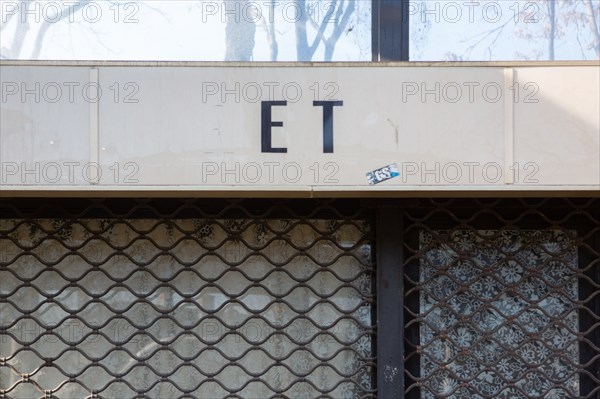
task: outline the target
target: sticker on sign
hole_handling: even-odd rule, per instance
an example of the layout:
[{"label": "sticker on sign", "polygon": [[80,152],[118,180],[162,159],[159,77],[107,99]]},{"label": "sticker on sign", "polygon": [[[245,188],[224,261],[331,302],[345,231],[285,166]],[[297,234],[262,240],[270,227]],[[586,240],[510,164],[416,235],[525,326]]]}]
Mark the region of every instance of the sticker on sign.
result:
[{"label": "sticker on sign", "polygon": [[398,167],[396,163],[391,164],[375,170],[366,174],[368,181],[370,185],[374,185],[393,178],[400,175]]}]

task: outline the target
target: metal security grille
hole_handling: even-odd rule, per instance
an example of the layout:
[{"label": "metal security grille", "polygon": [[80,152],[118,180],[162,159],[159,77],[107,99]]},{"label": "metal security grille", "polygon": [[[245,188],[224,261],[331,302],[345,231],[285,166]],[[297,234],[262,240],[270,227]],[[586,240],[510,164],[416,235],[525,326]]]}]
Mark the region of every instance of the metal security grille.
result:
[{"label": "metal security grille", "polygon": [[251,398],[339,398],[374,397],[374,387],[373,266],[371,259],[372,228],[366,215],[345,209],[343,203],[303,202],[297,207],[263,201],[71,201],[64,204],[50,201],[40,208],[33,203],[2,203],[0,226],[0,398],[211,398],[228,397]]},{"label": "metal security grille", "polygon": [[405,278],[405,391],[408,398],[597,398],[600,391],[600,201],[587,199],[561,200],[556,199],[524,200],[429,200],[405,209]]}]

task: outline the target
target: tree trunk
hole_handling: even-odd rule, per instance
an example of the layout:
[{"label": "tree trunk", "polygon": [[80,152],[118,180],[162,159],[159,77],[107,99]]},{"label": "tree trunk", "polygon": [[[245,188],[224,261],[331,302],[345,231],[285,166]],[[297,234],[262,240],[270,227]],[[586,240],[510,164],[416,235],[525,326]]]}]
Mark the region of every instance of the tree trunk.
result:
[{"label": "tree trunk", "polygon": [[343,2],[340,2],[336,17],[336,22],[334,30],[330,37],[325,40],[325,61],[331,61],[332,59],[334,50],[337,43],[340,37],[345,30],[348,25],[349,21],[355,10],[355,0],[348,0],[348,4],[342,14]]},{"label": "tree trunk", "polygon": [[600,31],[597,23],[593,5],[592,0],[587,0],[586,4],[588,13],[589,20],[594,39],[593,45],[597,58],[600,58]]},{"label": "tree trunk", "polygon": [[296,44],[297,61],[310,61],[312,58],[313,53],[312,53],[308,43],[307,32],[307,18],[306,0],[295,0],[296,5],[296,9],[302,14],[298,16],[298,20],[295,22]]},{"label": "tree trunk", "polygon": [[[313,24],[317,29],[313,43],[309,45],[307,36],[308,8],[307,10],[306,0],[295,0],[298,10],[302,12],[295,24],[297,57],[297,61],[311,61],[320,43],[323,42],[325,48],[324,61],[331,61],[334,53],[335,47],[350,18],[355,10],[355,0],[349,0],[345,8],[345,1],[339,0],[329,3],[336,15],[328,14],[323,19],[323,21],[313,21]],[[330,25],[333,24],[333,31],[329,37],[325,37],[325,32]]]},{"label": "tree trunk", "polygon": [[332,59],[335,47],[335,42],[331,40],[327,40],[326,42],[325,40],[324,60],[328,62],[330,62]]},{"label": "tree trunk", "polygon": [[256,26],[254,18],[247,13],[249,4],[248,0],[224,0],[223,5],[226,16],[226,50],[225,61],[248,61],[252,60],[253,51],[255,43],[255,38]]},{"label": "tree trunk", "polygon": [[[269,22],[269,34],[270,56],[270,61],[277,61],[278,57],[278,45],[275,28],[275,19],[274,15],[270,17],[271,19]],[[275,13],[276,0],[271,0],[270,9]]]},{"label": "tree trunk", "polygon": [[549,45],[549,60],[555,60],[555,48],[556,26],[556,0],[548,0],[548,4],[550,21]]}]

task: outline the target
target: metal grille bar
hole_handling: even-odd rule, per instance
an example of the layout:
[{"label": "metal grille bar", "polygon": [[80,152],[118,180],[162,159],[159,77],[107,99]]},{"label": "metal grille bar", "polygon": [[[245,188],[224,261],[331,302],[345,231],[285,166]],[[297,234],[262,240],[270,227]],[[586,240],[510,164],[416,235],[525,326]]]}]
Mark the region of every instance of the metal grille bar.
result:
[{"label": "metal grille bar", "polygon": [[371,259],[371,222],[348,202],[327,202],[185,201],[73,200],[65,206],[51,200],[48,205],[1,203],[0,242],[2,255],[0,261],[0,397],[23,398],[126,398],[130,397],[177,398],[373,397],[376,393],[374,383],[375,357],[373,353],[373,263]]},{"label": "metal grille bar", "polygon": [[479,200],[422,200],[418,205],[405,209],[405,296],[406,398],[596,398],[600,392],[600,237],[600,201],[596,199],[532,199],[510,200],[483,199]]}]

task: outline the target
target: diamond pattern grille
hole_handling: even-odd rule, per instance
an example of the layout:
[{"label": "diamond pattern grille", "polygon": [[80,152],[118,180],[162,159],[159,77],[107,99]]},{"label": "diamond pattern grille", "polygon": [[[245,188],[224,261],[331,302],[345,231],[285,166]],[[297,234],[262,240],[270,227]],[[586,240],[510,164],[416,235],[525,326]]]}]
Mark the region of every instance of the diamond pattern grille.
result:
[{"label": "diamond pattern grille", "polygon": [[261,206],[253,212],[252,205],[231,201],[218,206],[191,201],[174,202],[162,210],[144,201],[122,204],[99,202],[27,210],[5,203],[0,224],[1,257],[0,262],[0,397],[21,398],[205,398],[234,397],[249,398],[374,397],[374,388],[373,265],[371,261],[371,225],[362,214],[339,212],[339,207],[320,202],[298,212],[284,205]]},{"label": "diamond pattern grille", "polygon": [[405,210],[405,298],[406,396],[417,398],[596,398],[600,393],[600,206],[599,200],[526,200],[429,200]]}]

